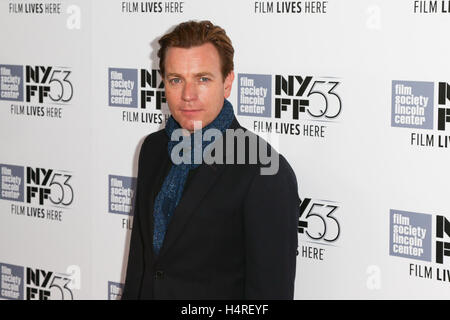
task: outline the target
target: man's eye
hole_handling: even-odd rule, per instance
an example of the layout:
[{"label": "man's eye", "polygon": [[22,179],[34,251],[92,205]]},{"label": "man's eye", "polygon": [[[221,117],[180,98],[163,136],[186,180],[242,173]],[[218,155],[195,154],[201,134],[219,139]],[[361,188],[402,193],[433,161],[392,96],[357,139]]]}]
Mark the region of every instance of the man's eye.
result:
[{"label": "man's eye", "polygon": [[200,82],[208,82],[210,79],[206,77],[200,77]]},{"label": "man's eye", "polygon": [[173,78],[168,81],[172,84],[179,84],[181,81],[181,79],[177,78]]}]

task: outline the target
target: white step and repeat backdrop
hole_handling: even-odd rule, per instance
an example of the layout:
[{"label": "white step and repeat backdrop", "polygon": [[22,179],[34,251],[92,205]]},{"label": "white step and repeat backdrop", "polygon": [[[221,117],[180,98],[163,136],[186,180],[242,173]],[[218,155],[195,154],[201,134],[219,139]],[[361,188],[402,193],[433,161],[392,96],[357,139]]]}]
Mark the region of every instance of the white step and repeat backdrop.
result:
[{"label": "white step and repeat backdrop", "polygon": [[241,124],[272,141],[291,164],[298,178],[300,196],[299,249],[295,299],[450,298],[450,206],[448,193],[450,180],[450,73],[448,31],[450,27],[450,1],[383,0],[271,1],[168,0],[160,1],[14,1],[0,0],[0,299],[120,299],[124,281],[132,221],[132,209],[140,146],[145,136],[163,127],[169,114],[159,73],[156,55],[158,38],[181,21],[209,19],[226,30],[234,44],[236,78],[230,99]]}]

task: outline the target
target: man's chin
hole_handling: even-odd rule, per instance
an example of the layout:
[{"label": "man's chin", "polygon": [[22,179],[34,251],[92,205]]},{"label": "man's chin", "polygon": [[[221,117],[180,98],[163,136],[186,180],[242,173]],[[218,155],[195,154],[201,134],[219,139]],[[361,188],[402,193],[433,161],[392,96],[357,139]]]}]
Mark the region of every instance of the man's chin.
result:
[{"label": "man's chin", "polygon": [[183,128],[191,132],[202,129],[204,127],[203,122],[202,120],[191,120],[183,122],[181,125]]}]

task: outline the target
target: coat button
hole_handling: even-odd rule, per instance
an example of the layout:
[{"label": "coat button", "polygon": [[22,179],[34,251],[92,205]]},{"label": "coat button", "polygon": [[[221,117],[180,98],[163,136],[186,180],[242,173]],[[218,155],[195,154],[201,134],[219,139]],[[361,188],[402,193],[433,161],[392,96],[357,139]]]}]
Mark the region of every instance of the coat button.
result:
[{"label": "coat button", "polygon": [[164,272],[162,271],[156,271],[155,276],[155,278],[156,280],[160,280],[164,278]]}]

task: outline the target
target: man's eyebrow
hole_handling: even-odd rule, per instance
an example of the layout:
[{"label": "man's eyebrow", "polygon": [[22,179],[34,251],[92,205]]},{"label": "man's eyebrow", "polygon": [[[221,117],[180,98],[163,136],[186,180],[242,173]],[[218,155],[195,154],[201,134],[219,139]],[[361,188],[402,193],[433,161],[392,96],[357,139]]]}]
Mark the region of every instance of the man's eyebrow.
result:
[{"label": "man's eyebrow", "polygon": [[194,75],[197,77],[208,76],[214,78],[214,75],[212,73],[208,72],[200,72]]},{"label": "man's eyebrow", "polygon": [[[196,77],[208,76],[213,78],[216,76],[210,72],[200,72],[193,75]],[[166,77],[178,77],[182,78],[183,77],[182,75],[177,73],[171,72],[172,73],[167,73]]]},{"label": "man's eyebrow", "polygon": [[181,75],[177,73],[167,73],[166,76],[167,77],[173,76],[176,77],[181,77]]}]

